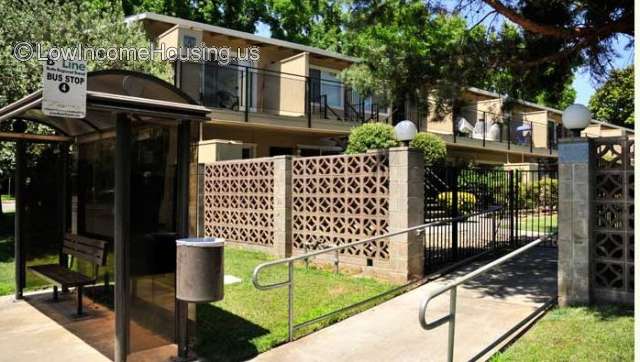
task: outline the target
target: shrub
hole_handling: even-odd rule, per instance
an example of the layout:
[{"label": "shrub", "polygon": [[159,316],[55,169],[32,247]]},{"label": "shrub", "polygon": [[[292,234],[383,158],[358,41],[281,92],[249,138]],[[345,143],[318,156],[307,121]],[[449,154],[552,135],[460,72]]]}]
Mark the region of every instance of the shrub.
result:
[{"label": "shrub", "polygon": [[480,208],[485,209],[494,205],[501,205],[505,206],[508,201],[509,185],[509,174],[498,168],[483,169],[473,168],[460,170],[458,177],[459,190],[473,193],[475,195]]},{"label": "shrub", "polygon": [[395,137],[394,131],[393,127],[387,124],[377,123],[366,123],[351,130],[346,151],[347,154],[363,153],[369,150],[382,149],[386,149],[397,146],[399,144]]},{"label": "shrub", "polygon": [[446,144],[439,136],[424,132],[419,132],[416,136],[410,143],[411,147],[418,149],[424,153],[425,165],[429,166],[441,163],[445,161],[447,153]]},{"label": "shrub", "polygon": [[531,209],[539,207],[544,208],[553,208],[555,205],[555,200],[558,190],[558,180],[548,177],[543,177],[529,184],[522,182],[519,184],[518,203],[519,208],[524,209]]},{"label": "shrub", "polygon": [[[476,198],[473,194],[465,192],[458,192],[458,212],[463,214],[471,212],[475,209],[476,202]],[[450,210],[452,209],[453,204],[452,192],[443,192],[438,194],[437,199],[440,204]]]}]

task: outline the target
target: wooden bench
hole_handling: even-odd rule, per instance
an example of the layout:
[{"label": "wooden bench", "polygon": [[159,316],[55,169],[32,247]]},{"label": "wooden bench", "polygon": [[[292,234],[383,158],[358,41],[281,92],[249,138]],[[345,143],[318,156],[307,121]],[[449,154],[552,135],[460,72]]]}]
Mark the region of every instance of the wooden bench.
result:
[{"label": "wooden bench", "polygon": [[93,265],[93,276],[88,276],[70,269],[69,267],[58,264],[52,264],[31,266],[28,269],[39,276],[53,283],[54,283],[53,296],[54,301],[58,301],[58,286],[64,289],[75,287],[77,291],[77,314],[82,316],[83,312],[82,301],[83,287],[87,285],[95,284],[98,277],[99,268],[106,266],[106,241],[86,237],[73,234],[66,234],[63,242],[62,253],[71,257],[67,264],[72,267],[74,259],[84,261]]}]

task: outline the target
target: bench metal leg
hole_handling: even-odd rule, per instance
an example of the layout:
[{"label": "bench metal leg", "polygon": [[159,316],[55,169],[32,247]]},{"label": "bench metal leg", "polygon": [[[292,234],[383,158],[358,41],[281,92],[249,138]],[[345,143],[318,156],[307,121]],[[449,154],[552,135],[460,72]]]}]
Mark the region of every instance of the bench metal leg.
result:
[{"label": "bench metal leg", "polygon": [[81,286],[77,288],[77,315],[79,316],[83,315],[83,305],[82,301],[83,297],[83,287]]},{"label": "bench metal leg", "polygon": [[58,287],[54,285],[53,288],[53,301],[56,302],[58,301]]}]

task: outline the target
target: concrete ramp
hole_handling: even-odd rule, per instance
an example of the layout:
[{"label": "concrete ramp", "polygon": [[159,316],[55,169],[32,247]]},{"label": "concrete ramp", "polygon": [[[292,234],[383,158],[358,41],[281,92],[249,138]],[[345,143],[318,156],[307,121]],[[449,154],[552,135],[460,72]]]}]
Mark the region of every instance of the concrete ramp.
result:
[{"label": "concrete ramp", "polygon": [[[476,269],[490,260],[475,262],[456,272],[395,298],[376,307],[312,334],[259,355],[254,361],[446,361],[448,326],[444,324],[431,331],[422,330],[418,321],[418,307],[428,289]],[[536,247],[458,288],[455,351],[455,361],[482,360],[489,357],[550,305],[557,295],[557,249]],[[449,303],[448,292],[430,302],[428,312],[430,321],[448,313]]]}]

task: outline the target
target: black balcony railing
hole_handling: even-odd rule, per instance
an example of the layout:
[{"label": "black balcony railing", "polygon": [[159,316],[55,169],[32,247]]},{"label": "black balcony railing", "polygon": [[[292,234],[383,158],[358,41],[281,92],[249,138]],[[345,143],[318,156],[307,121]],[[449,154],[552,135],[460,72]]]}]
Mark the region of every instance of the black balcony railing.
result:
[{"label": "black balcony railing", "polygon": [[[501,115],[489,112],[473,110],[462,110],[454,114],[454,121],[452,125],[453,142],[457,143],[459,138],[469,138],[478,140],[482,142],[482,146],[485,147],[492,142],[505,143],[508,150],[515,146],[526,147],[531,153],[545,149],[551,154],[557,147],[557,142],[562,132],[562,127],[551,121],[547,121],[546,129],[538,123],[528,120],[521,114]],[[539,131],[546,133],[545,144],[536,144],[542,139],[537,136]]]},{"label": "black balcony railing", "polygon": [[364,97],[342,82],[303,76],[289,73],[234,64],[224,65],[212,62],[203,64],[187,63],[179,63],[179,87],[199,101],[204,106],[244,113],[245,121],[258,114],[267,114],[301,119],[309,127],[313,127],[313,121],[318,119],[333,120],[358,124],[373,121],[379,122],[388,120],[387,111],[388,107],[381,102],[376,102],[373,97]]}]

